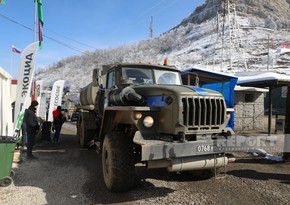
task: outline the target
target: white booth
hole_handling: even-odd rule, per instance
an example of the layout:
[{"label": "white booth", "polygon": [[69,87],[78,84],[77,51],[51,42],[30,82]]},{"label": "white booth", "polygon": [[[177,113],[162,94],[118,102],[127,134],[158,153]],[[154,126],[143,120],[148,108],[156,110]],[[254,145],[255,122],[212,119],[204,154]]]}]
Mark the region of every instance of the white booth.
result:
[{"label": "white booth", "polygon": [[5,71],[1,66],[0,68],[0,136],[12,136],[13,134],[12,112],[11,97],[11,80],[12,78],[10,74]]}]

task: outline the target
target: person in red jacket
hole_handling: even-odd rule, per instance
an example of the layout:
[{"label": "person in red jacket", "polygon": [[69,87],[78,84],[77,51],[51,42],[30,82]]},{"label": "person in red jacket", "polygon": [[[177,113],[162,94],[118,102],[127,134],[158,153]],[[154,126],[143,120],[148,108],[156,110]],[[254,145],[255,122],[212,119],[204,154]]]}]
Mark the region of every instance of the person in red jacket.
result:
[{"label": "person in red jacket", "polygon": [[55,131],[55,133],[53,139],[53,144],[58,143],[61,130],[62,124],[63,124],[65,120],[63,114],[61,112],[61,106],[58,106],[56,110],[53,111],[53,127]]}]

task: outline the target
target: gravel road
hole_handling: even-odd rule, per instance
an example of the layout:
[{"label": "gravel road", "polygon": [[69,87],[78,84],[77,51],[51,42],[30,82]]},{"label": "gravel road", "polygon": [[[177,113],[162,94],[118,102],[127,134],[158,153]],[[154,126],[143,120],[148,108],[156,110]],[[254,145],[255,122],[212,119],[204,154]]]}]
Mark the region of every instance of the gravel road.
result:
[{"label": "gravel road", "polygon": [[16,205],[49,204],[53,205],[78,204],[149,204],[235,204],[290,204],[290,164],[268,161],[260,157],[254,157],[246,153],[241,153],[235,154],[236,160],[227,167],[227,172],[226,177],[205,179],[198,175],[194,175],[191,173],[169,173],[163,169],[148,170],[141,166],[136,167],[138,179],[134,190],[124,193],[110,193],[105,187],[102,176],[101,162],[101,158],[93,149],[79,149],[76,133],[75,124],[65,123],[62,130],[61,142],[55,145],[48,143],[39,145],[35,148],[34,155],[40,158],[37,160],[26,160],[25,153],[21,153],[22,162],[14,165],[16,174],[14,178],[14,183],[8,187],[4,187],[0,188],[0,205]]}]

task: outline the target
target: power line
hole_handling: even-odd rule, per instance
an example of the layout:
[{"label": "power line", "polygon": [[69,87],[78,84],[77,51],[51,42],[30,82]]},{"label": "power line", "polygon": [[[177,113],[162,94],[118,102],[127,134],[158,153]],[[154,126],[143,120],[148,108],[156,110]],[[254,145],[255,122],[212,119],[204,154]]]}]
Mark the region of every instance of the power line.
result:
[{"label": "power line", "polygon": [[79,44],[90,48],[96,49],[98,49],[92,46],[79,41],[73,39],[63,35],[55,32],[51,30],[48,29],[44,29],[59,36],[72,41]]},{"label": "power line", "polygon": [[42,35],[45,37],[59,44],[71,49],[76,51],[80,53],[84,53],[85,52],[77,48],[67,44],[61,42],[56,39],[53,38],[45,35]]},{"label": "power line", "polygon": [[12,22],[25,28],[32,31],[34,30],[30,28],[12,19],[0,13],[0,16],[7,20]]},{"label": "power line", "polygon": [[142,13],[137,17],[140,17],[144,15],[158,6],[164,2],[166,0],[163,0],[153,6]]},{"label": "power line", "polygon": [[[151,11],[152,10],[159,6],[164,2],[166,1],[164,0],[163,0],[159,2],[153,6],[137,16],[136,19],[140,18]],[[133,28],[143,23],[144,25],[144,22],[140,22],[139,20],[134,20],[136,21],[132,21],[126,24],[126,28],[128,29],[129,28]],[[165,6],[154,12],[151,16],[153,16],[157,14],[166,9],[174,4],[178,1],[180,0],[174,0],[176,1],[172,2],[169,4]],[[117,28],[119,29],[116,29],[109,34],[110,35],[114,34],[120,31],[121,29],[121,27]]]},{"label": "power line", "polygon": [[161,9],[158,10],[154,13],[151,15],[155,15],[159,13],[165,9],[171,6],[177,2],[179,0],[174,0],[176,1],[172,2],[166,6],[161,8]]},{"label": "power line", "polygon": [[[152,10],[162,4],[165,0],[163,0],[159,2],[150,8],[146,10],[137,16],[136,19],[139,19],[140,18],[151,11]],[[137,21],[138,20],[135,20],[131,21],[126,24],[125,25],[127,29],[130,28],[132,28],[140,24],[141,24],[139,20]],[[114,30],[107,35],[111,35],[119,32],[124,26],[120,26],[120,27]]]},{"label": "power line", "polygon": [[[53,41],[63,46],[76,51],[80,53],[84,53],[85,52],[78,48],[62,42],[61,41],[46,35],[43,35],[44,37]],[[0,13],[0,16],[5,19],[14,23],[24,28],[33,32],[35,31],[31,28],[27,26]],[[47,29],[44,29],[51,32],[68,40],[72,41],[81,45],[95,49],[97,49],[91,46],[75,40]],[[140,14],[138,17],[140,17],[144,15],[155,8],[162,4],[165,0],[163,0],[156,4],[152,7]],[[179,0],[174,0],[176,1],[172,2],[166,6],[161,8],[154,13],[154,15],[158,14],[159,13],[165,9],[171,6],[177,2]],[[203,10],[198,13],[190,16],[193,17],[200,15],[200,14],[219,6],[219,4],[218,4]],[[134,22],[133,23],[132,21],[131,26],[133,26]]]},{"label": "power line", "polygon": [[[56,39],[49,36],[43,34],[43,38],[44,37],[53,41],[63,46],[78,52],[80,53],[84,53],[84,51],[82,51],[82,50],[78,48],[62,42]],[[0,16],[5,19],[22,27],[33,32],[35,31],[31,28],[21,23],[6,16],[0,13]],[[73,41],[77,42],[78,43],[83,45],[88,46],[88,45],[82,43],[78,41],[76,41],[67,37],[63,36],[63,38]],[[90,46],[89,46],[89,47],[94,48]],[[55,32],[54,32],[55,34],[57,33]],[[60,35],[59,33],[58,35]]]}]

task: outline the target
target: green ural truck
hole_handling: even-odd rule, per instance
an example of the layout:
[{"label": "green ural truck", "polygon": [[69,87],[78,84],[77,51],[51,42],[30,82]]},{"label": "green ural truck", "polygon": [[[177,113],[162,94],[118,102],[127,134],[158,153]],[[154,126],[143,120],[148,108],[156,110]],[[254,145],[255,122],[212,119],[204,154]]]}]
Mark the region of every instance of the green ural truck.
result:
[{"label": "green ural truck", "polygon": [[210,90],[182,84],[180,72],[175,67],[146,64],[114,64],[104,66],[98,69],[94,69],[92,82],[81,90],[80,97],[81,106],[77,123],[77,131],[81,147],[96,145],[97,150],[102,156],[102,165],[104,182],[109,190],[117,192],[131,189],[135,182],[135,165],[141,163],[148,168],[166,168],[171,172],[175,172],[195,170],[214,170],[227,165],[228,160],[224,153],[214,149],[215,141],[220,137],[226,137],[234,133],[226,126],[230,116],[223,97],[220,93]]}]

